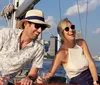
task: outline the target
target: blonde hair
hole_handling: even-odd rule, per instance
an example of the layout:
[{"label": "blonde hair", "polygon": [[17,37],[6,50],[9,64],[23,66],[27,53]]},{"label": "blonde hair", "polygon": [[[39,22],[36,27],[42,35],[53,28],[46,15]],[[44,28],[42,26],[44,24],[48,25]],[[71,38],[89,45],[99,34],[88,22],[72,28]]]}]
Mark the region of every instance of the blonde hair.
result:
[{"label": "blonde hair", "polygon": [[63,34],[63,30],[64,30],[66,26],[67,28],[67,24],[68,22],[71,23],[68,19],[69,18],[64,18],[66,19],[62,19],[58,24],[57,29],[59,36],[60,34],[61,39],[61,43],[63,43],[64,38]]}]

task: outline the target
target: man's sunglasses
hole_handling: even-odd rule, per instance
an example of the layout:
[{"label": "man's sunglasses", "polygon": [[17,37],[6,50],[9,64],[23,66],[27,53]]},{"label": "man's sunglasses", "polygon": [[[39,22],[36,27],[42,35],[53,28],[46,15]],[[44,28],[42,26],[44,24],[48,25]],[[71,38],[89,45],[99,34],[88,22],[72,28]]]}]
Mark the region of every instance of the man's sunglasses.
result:
[{"label": "man's sunglasses", "polygon": [[46,26],[42,24],[39,24],[35,23],[35,28],[38,29],[41,27],[42,31],[46,29]]},{"label": "man's sunglasses", "polygon": [[67,31],[67,33],[71,27],[72,30],[76,29],[75,28],[75,25],[71,25],[71,26],[69,29],[69,27],[65,27],[65,31]]},{"label": "man's sunglasses", "polygon": [[34,24],[36,29],[39,29],[41,26],[42,31],[46,29],[46,26],[42,24],[35,23],[29,22],[30,24]]}]

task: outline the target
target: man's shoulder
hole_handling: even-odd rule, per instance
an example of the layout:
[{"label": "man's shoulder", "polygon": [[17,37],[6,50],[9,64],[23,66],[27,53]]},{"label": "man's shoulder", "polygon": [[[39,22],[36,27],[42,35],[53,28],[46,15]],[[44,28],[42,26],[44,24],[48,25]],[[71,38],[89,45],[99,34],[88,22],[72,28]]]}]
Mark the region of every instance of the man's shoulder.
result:
[{"label": "man's shoulder", "polygon": [[7,31],[11,29],[12,28],[8,28],[4,27],[6,28],[0,28],[0,31]]},{"label": "man's shoulder", "polygon": [[14,31],[18,31],[20,29],[8,28],[0,28],[0,31],[9,32]]},{"label": "man's shoulder", "polygon": [[8,36],[19,35],[19,33],[23,30],[18,29],[8,28],[4,28],[0,29],[0,34],[2,34],[6,36],[7,35]]},{"label": "man's shoulder", "polygon": [[8,34],[10,32],[11,28],[0,28],[0,34]]},{"label": "man's shoulder", "polygon": [[35,44],[38,45],[36,46],[40,48],[40,46],[43,50],[44,47],[42,43],[40,42],[42,41],[35,40]]}]

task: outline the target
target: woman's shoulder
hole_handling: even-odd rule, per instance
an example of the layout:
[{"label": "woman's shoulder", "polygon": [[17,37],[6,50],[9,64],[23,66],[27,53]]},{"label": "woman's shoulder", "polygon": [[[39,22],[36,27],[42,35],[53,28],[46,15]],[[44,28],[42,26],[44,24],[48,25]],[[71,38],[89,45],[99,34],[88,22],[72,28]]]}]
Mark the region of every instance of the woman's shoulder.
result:
[{"label": "woman's shoulder", "polygon": [[85,42],[85,40],[83,39],[76,39],[76,41],[77,45],[82,46],[83,46],[83,45]]},{"label": "woman's shoulder", "polygon": [[61,53],[69,52],[68,51],[68,49],[66,49],[62,46],[60,47],[58,52]]},{"label": "woman's shoulder", "polygon": [[60,48],[57,53],[56,56],[58,57],[62,57],[62,58],[67,56],[68,54],[68,50],[63,48]]},{"label": "woman's shoulder", "polygon": [[86,40],[82,39],[76,39],[76,42],[84,42]]}]

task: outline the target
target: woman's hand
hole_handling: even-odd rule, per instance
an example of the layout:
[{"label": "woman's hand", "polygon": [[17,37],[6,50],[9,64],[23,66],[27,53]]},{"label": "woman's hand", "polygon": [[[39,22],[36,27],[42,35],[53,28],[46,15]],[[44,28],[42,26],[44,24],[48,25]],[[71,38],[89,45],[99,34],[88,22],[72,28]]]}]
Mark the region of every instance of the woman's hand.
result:
[{"label": "woman's hand", "polygon": [[100,85],[98,82],[94,81],[93,84],[94,85]]},{"label": "woman's hand", "polygon": [[100,84],[93,84],[96,85],[100,85]]},{"label": "woman's hand", "polygon": [[44,77],[40,77],[39,75],[36,81],[36,83],[46,83],[49,78],[52,77],[52,74],[49,72],[45,74]]},{"label": "woman's hand", "polygon": [[36,78],[36,83],[40,83],[38,84],[44,83],[44,79],[42,77],[38,76],[37,80]]},{"label": "woman's hand", "polygon": [[48,74],[47,72],[44,78],[46,80],[53,76],[49,71]]}]

